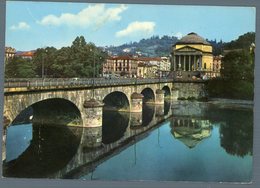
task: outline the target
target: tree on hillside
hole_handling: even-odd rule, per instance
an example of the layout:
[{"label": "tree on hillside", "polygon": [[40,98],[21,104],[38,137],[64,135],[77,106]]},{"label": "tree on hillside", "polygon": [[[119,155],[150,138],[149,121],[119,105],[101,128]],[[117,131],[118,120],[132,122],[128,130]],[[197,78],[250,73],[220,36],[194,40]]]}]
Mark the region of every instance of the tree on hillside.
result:
[{"label": "tree on hillside", "polygon": [[239,36],[239,38],[230,42],[225,44],[224,49],[230,50],[233,49],[240,49],[249,50],[250,45],[253,43],[255,43],[255,32],[248,32],[243,35]]}]

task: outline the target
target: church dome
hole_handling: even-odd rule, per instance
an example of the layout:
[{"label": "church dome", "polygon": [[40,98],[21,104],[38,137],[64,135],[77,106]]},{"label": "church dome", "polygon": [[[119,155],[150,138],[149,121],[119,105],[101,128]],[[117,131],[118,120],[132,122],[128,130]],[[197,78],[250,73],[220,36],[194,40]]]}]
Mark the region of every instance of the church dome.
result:
[{"label": "church dome", "polygon": [[191,33],[190,33],[187,35],[181,38],[176,44],[197,44],[212,45],[203,38],[197,34],[193,32]]}]

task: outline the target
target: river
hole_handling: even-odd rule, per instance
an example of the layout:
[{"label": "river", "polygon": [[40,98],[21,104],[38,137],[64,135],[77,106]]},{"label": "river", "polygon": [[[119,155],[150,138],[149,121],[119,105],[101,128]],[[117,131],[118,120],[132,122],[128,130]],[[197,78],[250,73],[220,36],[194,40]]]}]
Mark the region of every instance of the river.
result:
[{"label": "river", "polygon": [[95,149],[84,148],[82,140],[85,129],[74,127],[61,127],[37,125],[31,123],[9,126],[7,130],[6,141],[6,157],[3,167],[3,174],[7,177],[52,178],[59,178],[93,180],[147,180],[170,181],[250,182],[252,177],[253,133],[253,110],[252,105],[238,105],[234,103],[220,102],[195,102],[179,101],[168,103],[162,107],[147,104],[141,117],[128,113],[122,113],[105,111],[103,116],[102,147]]}]

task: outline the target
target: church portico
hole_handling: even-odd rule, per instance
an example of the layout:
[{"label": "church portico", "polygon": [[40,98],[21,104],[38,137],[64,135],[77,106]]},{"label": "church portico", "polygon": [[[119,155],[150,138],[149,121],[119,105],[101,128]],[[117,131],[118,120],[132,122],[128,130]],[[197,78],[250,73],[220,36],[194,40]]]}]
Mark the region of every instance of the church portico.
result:
[{"label": "church portico", "polygon": [[172,70],[177,71],[181,70],[184,71],[198,71],[202,70],[202,55],[200,54],[186,54],[176,53],[174,57],[173,65],[174,69]]},{"label": "church portico", "polygon": [[186,76],[190,77],[190,78],[195,75],[201,75],[199,74],[203,72],[203,74],[207,72],[212,71],[213,63],[212,47],[210,43],[209,43],[204,39],[195,33],[189,33],[189,34],[180,39],[178,42],[173,45],[172,58],[173,56],[172,61],[173,71],[176,72],[175,76],[181,76],[182,78]]}]

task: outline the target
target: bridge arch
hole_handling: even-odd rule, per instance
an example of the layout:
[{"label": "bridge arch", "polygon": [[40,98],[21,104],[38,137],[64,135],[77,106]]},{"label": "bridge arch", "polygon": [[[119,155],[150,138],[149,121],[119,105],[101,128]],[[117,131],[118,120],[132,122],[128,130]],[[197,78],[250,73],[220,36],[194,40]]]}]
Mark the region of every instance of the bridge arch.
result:
[{"label": "bridge arch", "polygon": [[103,100],[104,105],[103,109],[102,124],[102,140],[103,144],[109,144],[114,142],[123,137],[129,124],[129,120],[130,116],[129,117],[130,107],[131,103],[130,102],[128,96],[124,93],[120,91],[113,91],[105,96]]},{"label": "bridge arch", "polygon": [[[9,118],[9,122],[8,126],[25,122],[29,122],[29,120],[36,123],[39,122],[43,122],[47,124],[55,123],[56,124],[64,124],[68,125],[73,124],[78,124],[82,123],[82,119],[81,112],[77,105],[69,99],[63,98],[58,98],[49,98],[41,100],[33,100],[29,101],[25,100],[19,103],[9,107],[5,114]],[[63,117],[65,121],[61,121]],[[11,114],[7,111],[12,112]]]},{"label": "bridge arch", "polygon": [[154,91],[150,88],[146,87],[148,88],[144,88],[141,92],[141,95],[142,93],[144,97],[143,98],[143,102],[146,103],[151,103],[155,102],[155,96]]},{"label": "bridge arch", "polygon": [[106,110],[119,111],[129,111],[130,109],[130,102],[126,94],[120,91],[113,91],[105,96],[103,100],[104,105],[104,109]]},{"label": "bridge arch", "polygon": [[49,98],[51,99],[46,99],[32,104],[33,112],[33,122],[44,122],[48,124],[52,124],[54,123],[60,125],[71,125],[73,126],[82,124],[82,118],[80,109],[72,102],[70,100],[61,98]]},{"label": "bridge arch", "polygon": [[169,87],[170,86],[165,85],[167,86],[165,86],[161,89],[164,90],[164,97],[166,98],[170,98],[171,96],[171,91]]}]

